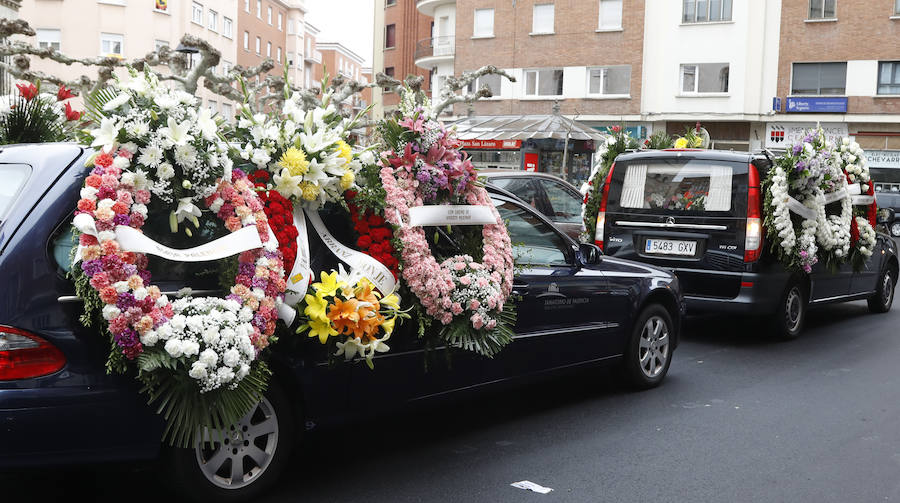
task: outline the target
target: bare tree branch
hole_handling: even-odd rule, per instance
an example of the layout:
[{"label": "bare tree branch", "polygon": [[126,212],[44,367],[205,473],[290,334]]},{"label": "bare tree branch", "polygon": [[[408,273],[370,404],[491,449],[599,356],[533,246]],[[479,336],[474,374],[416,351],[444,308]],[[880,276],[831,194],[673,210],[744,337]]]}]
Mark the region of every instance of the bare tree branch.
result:
[{"label": "bare tree branch", "polygon": [[506,78],[512,82],[516,81],[515,77],[500,69],[492,65],[487,65],[475,71],[465,72],[460,77],[452,76],[447,77],[446,81],[440,92],[440,101],[432,106],[432,113],[436,116],[449,106],[455,103],[465,102],[471,103],[481,98],[486,98],[494,96],[487,86],[482,86],[476,93],[462,94],[457,94],[457,92],[466,88],[479,77],[490,74],[495,74]]}]

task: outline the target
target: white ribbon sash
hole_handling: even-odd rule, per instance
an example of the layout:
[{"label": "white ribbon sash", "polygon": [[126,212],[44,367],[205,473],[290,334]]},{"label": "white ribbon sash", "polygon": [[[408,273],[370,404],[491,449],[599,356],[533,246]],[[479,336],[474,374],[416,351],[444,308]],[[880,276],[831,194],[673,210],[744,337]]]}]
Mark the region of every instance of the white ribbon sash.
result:
[{"label": "white ribbon sash", "polygon": [[287,277],[287,290],[285,293],[285,303],[291,305],[296,305],[303,298],[307,291],[311,276],[310,259],[310,252],[309,248],[306,221],[303,210],[299,205],[295,205],[293,212],[293,222],[298,232],[297,253],[293,267]]},{"label": "white ribbon sash", "polygon": [[876,200],[875,196],[869,195],[855,195],[851,197],[852,205],[863,205],[867,206],[873,204]]},{"label": "white ribbon sash", "polygon": [[808,220],[815,220],[817,217],[816,211],[804,205],[793,197],[788,196],[787,205],[788,209],[793,212]]},{"label": "white ribbon sash", "polygon": [[849,184],[847,187],[847,192],[850,196],[859,195],[862,193],[861,188],[859,183],[852,183],[854,184]]},{"label": "white ribbon sash", "polygon": [[497,224],[497,221],[489,207],[474,205],[431,205],[413,207],[409,209],[409,226],[464,225],[484,225]]},{"label": "white ribbon sash", "polygon": [[313,227],[326,247],[340,260],[350,266],[351,270],[359,274],[373,283],[384,296],[393,293],[396,287],[396,281],[390,269],[369,255],[347,247],[335,239],[326,228],[317,212],[311,211],[307,215]]},{"label": "white ribbon sash", "polygon": [[845,188],[841,188],[841,189],[830,193],[824,194],[823,199],[824,204],[827,205],[845,198],[849,195]]},{"label": "white ribbon sash", "polygon": [[235,255],[244,251],[261,248],[262,244],[257,228],[253,226],[246,227],[215,240],[196,247],[182,250],[170,248],[150,238],[138,230],[127,226],[117,226],[115,231],[117,240],[121,248],[126,251],[155,255],[169,260],[181,262],[196,262],[216,260]]}]

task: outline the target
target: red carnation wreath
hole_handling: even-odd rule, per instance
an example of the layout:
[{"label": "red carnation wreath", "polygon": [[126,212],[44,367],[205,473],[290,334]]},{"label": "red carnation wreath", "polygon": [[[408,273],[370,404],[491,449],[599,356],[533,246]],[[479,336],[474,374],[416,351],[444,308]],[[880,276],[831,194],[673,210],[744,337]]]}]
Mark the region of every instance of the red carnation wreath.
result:
[{"label": "red carnation wreath", "polygon": [[357,194],[352,191],[347,191],[346,196],[354,229],[359,236],[356,243],[359,250],[377,260],[388,268],[397,280],[399,276],[399,261],[395,255],[396,251],[391,242],[393,235],[393,228],[381,216],[376,214],[370,209],[363,210],[352,202]]},{"label": "red carnation wreath", "polygon": [[269,225],[276,237],[279,244],[278,248],[282,255],[285,275],[291,274],[297,253],[297,242],[298,232],[293,220],[293,204],[275,190],[266,190],[266,185],[270,178],[269,172],[265,170],[257,170],[249,176],[257,188],[259,196],[264,206],[264,211],[267,217]]}]

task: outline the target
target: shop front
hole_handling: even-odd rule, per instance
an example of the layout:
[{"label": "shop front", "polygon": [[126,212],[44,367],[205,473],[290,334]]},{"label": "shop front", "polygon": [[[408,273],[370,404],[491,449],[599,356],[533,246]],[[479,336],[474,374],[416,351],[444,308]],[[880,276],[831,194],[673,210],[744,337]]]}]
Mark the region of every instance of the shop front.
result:
[{"label": "shop front", "polygon": [[596,147],[604,140],[604,135],[587,126],[557,114],[545,115],[470,117],[455,123],[458,136],[475,167],[479,169],[510,169],[551,173],[578,186],[588,179]]}]

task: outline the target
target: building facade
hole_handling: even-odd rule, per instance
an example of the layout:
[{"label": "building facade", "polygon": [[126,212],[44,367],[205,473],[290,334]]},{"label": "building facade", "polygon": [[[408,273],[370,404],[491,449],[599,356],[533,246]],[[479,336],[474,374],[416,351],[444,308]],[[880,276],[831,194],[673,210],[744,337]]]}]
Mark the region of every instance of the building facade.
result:
[{"label": "building facade", "polygon": [[284,65],[287,60],[285,50],[288,38],[286,34],[286,23],[289,18],[289,4],[274,0],[239,0],[241,5],[238,14],[238,27],[240,34],[240,47],[237,58],[237,64],[247,68],[255,66],[268,58],[274,60],[275,65],[269,74],[276,75],[282,75],[284,71]]},{"label": "building facade", "polygon": [[[102,56],[111,56],[131,60],[141,57],[163,46],[176,48],[183,34],[189,33],[206,40],[221,52],[222,58],[216,72],[226,72],[237,60],[237,32],[238,0],[202,0],[180,3],[155,1],[131,2],[110,0],[75,2],[23,0],[18,17],[28,20],[36,32],[33,43],[45,47],[52,47],[69,56],[79,58]],[[32,68],[69,80],[74,79],[85,73],[85,68],[78,65],[63,65],[52,61],[31,57]],[[203,104],[216,110],[226,117],[232,117],[235,104],[222,102],[223,98],[201,87],[197,93]]]},{"label": "building facade", "polygon": [[[432,87],[431,71],[415,64],[417,47],[420,43],[425,44],[433,37],[432,26],[432,18],[417,10],[417,5],[429,4],[432,0],[423,0],[416,2],[409,0],[375,0],[376,20],[375,35],[374,47],[376,66],[376,71],[382,71],[387,75],[401,80],[411,75],[424,77],[423,89],[430,91]],[[379,90],[375,94],[382,94],[380,101],[387,110],[394,108],[399,102],[399,96],[394,93],[386,93]]]}]

